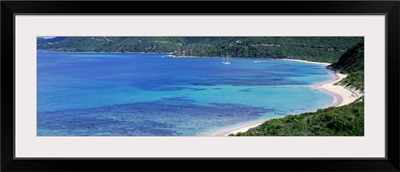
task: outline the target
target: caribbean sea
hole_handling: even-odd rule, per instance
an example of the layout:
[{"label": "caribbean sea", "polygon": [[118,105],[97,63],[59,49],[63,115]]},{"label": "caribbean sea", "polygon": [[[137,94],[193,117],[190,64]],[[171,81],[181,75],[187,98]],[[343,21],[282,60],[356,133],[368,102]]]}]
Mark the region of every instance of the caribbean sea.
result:
[{"label": "caribbean sea", "polygon": [[76,53],[37,51],[37,136],[206,136],[210,133],[242,123],[313,111],[330,106],[333,96],[309,86],[319,83],[325,82],[332,79],[332,71],[328,70],[323,65],[293,61],[268,59],[229,58],[230,64],[222,64],[223,58],[206,58],[202,57],[182,58],[173,58],[165,54],[119,53]]}]

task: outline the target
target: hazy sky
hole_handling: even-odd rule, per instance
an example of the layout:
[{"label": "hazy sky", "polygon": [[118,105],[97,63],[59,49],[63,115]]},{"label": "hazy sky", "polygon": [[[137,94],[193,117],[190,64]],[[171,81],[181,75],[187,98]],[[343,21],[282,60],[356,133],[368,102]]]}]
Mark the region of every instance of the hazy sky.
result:
[{"label": "hazy sky", "polygon": [[38,36],[38,38],[42,38],[49,39],[56,37],[54,36]]}]

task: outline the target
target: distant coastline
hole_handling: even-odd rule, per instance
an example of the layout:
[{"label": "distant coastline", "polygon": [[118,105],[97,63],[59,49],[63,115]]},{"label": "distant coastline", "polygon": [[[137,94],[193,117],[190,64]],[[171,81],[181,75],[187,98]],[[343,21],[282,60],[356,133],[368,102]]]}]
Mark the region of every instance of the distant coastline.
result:
[{"label": "distant coastline", "polygon": [[38,49],[37,52],[47,52],[64,53],[113,53],[130,54],[165,54],[172,55],[172,53],[168,52],[128,52],[112,51],[107,52],[105,51],[100,52],[94,51],[62,51],[52,50],[42,49]]}]

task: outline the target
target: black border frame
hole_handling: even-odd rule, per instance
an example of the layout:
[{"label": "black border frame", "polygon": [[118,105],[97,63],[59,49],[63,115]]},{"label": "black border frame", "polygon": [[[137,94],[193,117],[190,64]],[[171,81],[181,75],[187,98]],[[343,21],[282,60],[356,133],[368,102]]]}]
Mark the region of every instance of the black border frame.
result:
[{"label": "black border frame", "polygon": [[[223,1],[219,2],[211,1],[113,1],[1,1],[1,54],[0,58],[1,70],[1,123],[1,171],[8,171],[399,171],[400,167],[399,154],[399,129],[399,72],[399,39],[400,1],[247,1]],[[386,14],[386,26],[386,106],[387,124],[386,143],[387,157],[383,159],[319,159],[285,158],[275,159],[235,158],[231,159],[223,158],[195,158],[187,159],[183,158],[165,159],[157,158],[139,159],[113,159],[109,158],[93,159],[18,159],[14,159],[14,123],[13,119],[15,102],[14,95],[15,90],[14,61],[14,15],[19,14],[84,14],[88,15],[115,14],[172,14],[176,15],[219,14],[217,13],[230,14],[252,15],[257,14],[265,15],[272,14],[310,15],[317,14],[356,15],[363,14]],[[154,6],[163,8],[150,8]]]}]

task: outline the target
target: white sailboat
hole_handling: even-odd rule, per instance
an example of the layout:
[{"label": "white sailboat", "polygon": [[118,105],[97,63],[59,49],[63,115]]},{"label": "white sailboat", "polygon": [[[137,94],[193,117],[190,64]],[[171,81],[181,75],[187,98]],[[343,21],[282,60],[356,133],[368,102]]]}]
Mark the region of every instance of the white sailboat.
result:
[{"label": "white sailboat", "polygon": [[230,64],[232,63],[230,63],[228,58],[229,58],[227,53],[226,60],[225,62],[225,58],[224,58],[222,63],[227,65]]}]

